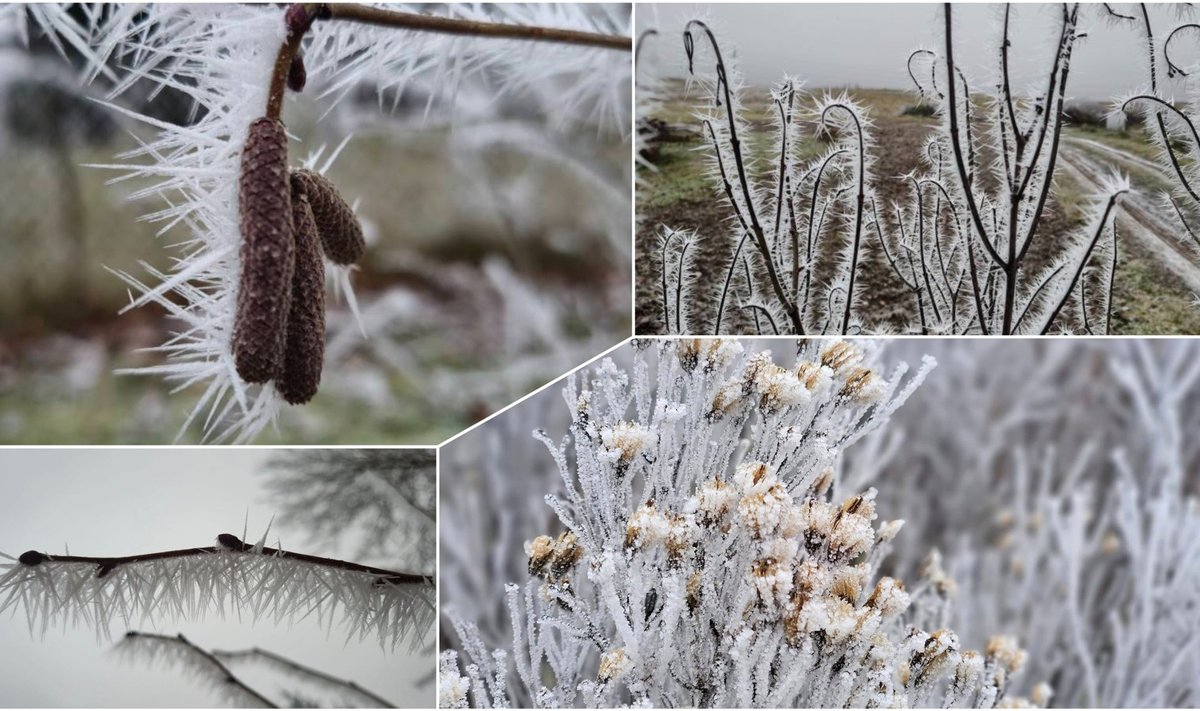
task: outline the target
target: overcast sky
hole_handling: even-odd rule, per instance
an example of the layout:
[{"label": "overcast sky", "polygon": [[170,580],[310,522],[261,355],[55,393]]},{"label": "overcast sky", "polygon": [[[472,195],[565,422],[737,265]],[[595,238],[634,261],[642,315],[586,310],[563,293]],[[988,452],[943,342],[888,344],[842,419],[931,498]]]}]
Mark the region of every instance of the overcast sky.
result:
[{"label": "overcast sky", "polygon": [[[749,84],[768,85],[780,80],[786,71],[811,87],[912,88],[904,64],[910,52],[919,47],[936,48],[941,42],[942,5],[921,3],[765,4],[750,3],[713,5],[681,4],[637,5],[638,30],[657,27],[663,34],[647,43],[641,57],[648,65],[686,67],[680,32],[688,19],[708,19],[723,41],[723,52],[734,57]],[[1140,26],[1114,25],[1104,18],[1099,3],[1083,7],[1081,27],[1089,35],[1076,50],[1069,81],[1069,97],[1101,101],[1139,87],[1147,78]],[[1044,76],[1059,28],[1060,5],[1040,4],[1015,4],[1011,38],[1014,48],[1013,75],[1015,84]],[[956,58],[976,87],[982,87],[996,63],[996,41],[1000,4],[954,4]],[[1180,22],[1174,7],[1151,5],[1152,24],[1157,37],[1163,37]],[[1134,5],[1113,4],[1119,12],[1132,13]],[[1171,44],[1183,58],[1186,42]],[[1191,63],[1198,53],[1185,54]]]},{"label": "overcast sky", "polygon": [[[257,449],[208,450],[173,448],[138,450],[0,450],[0,550],[14,557],[29,549],[61,554],[68,545],[72,554],[112,556],[213,544],[218,533],[229,532],[241,536],[248,515],[248,540],[256,541],[275,513],[257,475],[274,452]],[[209,707],[221,704],[221,697],[174,669],[122,663],[107,653],[112,644],[98,641],[91,629],[52,630],[44,637],[30,635],[23,610],[0,619],[0,707],[68,706],[152,707],[165,706]],[[213,617],[197,622],[158,621],[160,634],[183,633],[202,647],[235,650],[258,646],[357,683],[403,706],[432,706],[435,700],[432,686],[416,689],[412,681],[428,675],[436,664],[432,651],[410,657],[405,646],[396,653],[383,653],[376,638],[344,644],[344,634],[323,632],[312,620],[278,628],[267,621],[252,625]],[[270,542],[278,535],[285,548],[328,554],[305,546],[303,533],[275,523]],[[114,626],[114,639],[126,631]]]}]

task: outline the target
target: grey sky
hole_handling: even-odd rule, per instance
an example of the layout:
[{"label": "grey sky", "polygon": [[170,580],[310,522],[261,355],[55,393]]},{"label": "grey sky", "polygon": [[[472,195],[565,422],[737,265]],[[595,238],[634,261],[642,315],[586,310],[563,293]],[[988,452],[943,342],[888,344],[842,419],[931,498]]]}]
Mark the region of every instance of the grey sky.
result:
[{"label": "grey sky", "polygon": [[[241,534],[248,516],[248,540],[258,540],[274,513],[257,474],[274,452],[257,449],[206,450],[175,448],[138,450],[0,450],[0,550],[13,556],[32,549],[51,553],[69,551],[82,555],[120,555],[211,544],[219,532]],[[51,629],[44,638],[29,633],[23,610],[0,619],[0,706],[212,707],[221,697],[173,669],[121,663],[107,652],[112,644],[98,641],[91,629]],[[404,706],[431,706],[434,702],[433,687],[414,689],[413,681],[433,671],[434,653],[383,652],[376,638],[344,643],[344,634],[327,633],[311,620],[280,626],[211,616],[199,622],[158,621],[160,634],[183,633],[203,647],[233,650],[258,646],[355,682]],[[269,539],[306,552],[333,554],[306,546],[304,533],[275,522]],[[126,630],[113,627],[114,640]]]},{"label": "grey sky", "polygon": [[[929,3],[747,4],[679,4],[637,5],[638,30],[656,26],[664,35],[649,42],[643,56],[647,64],[681,66],[684,58],[680,34],[687,19],[707,19],[720,36],[725,53],[736,51],[737,65],[750,84],[767,85],[779,81],[786,71],[812,87],[911,88],[904,61],[912,50],[921,46],[935,48],[941,43],[942,5]],[[1101,101],[1139,87],[1147,78],[1140,26],[1114,25],[1104,18],[1100,4],[1083,7],[1081,27],[1089,35],[1077,48],[1069,80],[1069,97]],[[1013,47],[1013,82],[1026,83],[1044,74],[1058,29],[1061,6],[1039,3],[1014,5]],[[954,4],[956,58],[976,86],[981,87],[997,62],[995,48],[1000,4]],[[1175,7],[1151,5],[1152,26],[1160,40],[1179,22]],[[1119,11],[1129,13],[1133,5],[1113,5]],[[1184,56],[1185,43],[1171,46]],[[1191,61],[1197,56],[1194,51],[1186,56]]]}]

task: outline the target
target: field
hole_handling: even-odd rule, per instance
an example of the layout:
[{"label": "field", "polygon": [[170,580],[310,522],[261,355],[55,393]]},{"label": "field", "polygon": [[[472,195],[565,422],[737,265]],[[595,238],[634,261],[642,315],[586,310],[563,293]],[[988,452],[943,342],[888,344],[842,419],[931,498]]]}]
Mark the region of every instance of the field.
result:
[{"label": "field", "polygon": [[[1113,334],[1200,334],[1200,309],[1194,303],[1200,290],[1200,266],[1194,244],[1184,244],[1156,199],[1168,185],[1151,161],[1155,151],[1137,129],[1115,131],[1092,125],[1074,125],[1066,128],[1052,196],[1030,253],[1029,266],[1035,271],[1054,251],[1055,239],[1083,223],[1082,208],[1097,179],[1116,168],[1129,175],[1137,194],[1126,200],[1118,214],[1119,258],[1114,288],[1112,323]],[[660,225],[696,230],[701,236],[697,265],[702,280],[719,283],[725,277],[710,266],[732,251],[728,226],[731,214],[722,193],[704,174],[704,147],[694,114],[696,95],[689,96],[680,84],[671,87],[651,118],[658,131],[651,144],[650,167],[639,166],[636,319],[638,333],[658,333],[663,331],[660,256],[655,252],[656,232]],[[885,203],[903,198],[906,185],[895,178],[918,168],[922,143],[938,120],[922,112],[917,94],[903,91],[853,89],[848,93],[867,107],[875,125],[876,146],[875,187]],[[904,314],[913,312],[912,296],[889,269],[879,249],[867,249],[859,274],[866,318],[890,330],[905,326]],[[767,91],[753,88],[746,91],[744,115],[751,133],[745,140],[756,173],[768,184],[774,161]],[[818,155],[825,147],[809,126],[802,126],[805,141],[796,147],[800,160]],[[826,271],[816,270],[817,279],[828,277],[830,260],[824,260]],[[700,303],[701,314],[715,312],[714,304]],[[731,327],[755,329],[754,324],[734,323]],[[824,90],[809,91],[818,97]]]}]

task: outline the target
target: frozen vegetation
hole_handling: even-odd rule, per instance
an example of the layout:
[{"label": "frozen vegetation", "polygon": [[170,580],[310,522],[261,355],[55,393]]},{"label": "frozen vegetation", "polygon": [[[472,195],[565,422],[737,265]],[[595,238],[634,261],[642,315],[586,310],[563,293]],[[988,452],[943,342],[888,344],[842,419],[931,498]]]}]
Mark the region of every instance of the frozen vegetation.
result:
[{"label": "frozen vegetation", "polygon": [[[442,703],[454,706],[1005,706],[1187,706],[1196,700],[1200,522],[1193,471],[1200,451],[1183,436],[1198,424],[1196,349],[1188,342],[1017,342],[980,348],[980,342],[899,343],[807,342],[771,354],[736,342],[685,340],[641,345],[571,379],[562,392],[567,408],[542,394],[447,447],[444,489]],[[537,433],[543,452],[524,434],[535,425],[566,436]]]}]

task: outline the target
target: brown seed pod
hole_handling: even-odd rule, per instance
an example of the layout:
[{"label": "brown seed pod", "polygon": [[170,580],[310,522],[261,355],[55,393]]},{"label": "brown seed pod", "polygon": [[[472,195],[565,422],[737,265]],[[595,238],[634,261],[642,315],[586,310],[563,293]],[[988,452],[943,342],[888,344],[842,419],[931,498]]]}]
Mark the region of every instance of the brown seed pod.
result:
[{"label": "brown seed pod", "polygon": [[312,170],[300,169],[293,172],[299,179],[309,200],[326,256],[333,262],[343,265],[351,264],[360,259],[366,248],[360,224],[352,209],[341,196],[332,182]]},{"label": "brown seed pod", "polygon": [[277,372],[286,333],[295,250],[291,224],[290,190],[287,163],[287,139],[284,125],[277,119],[262,117],[252,122],[243,150],[239,186],[239,205],[241,241],[239,253],[240,269],[233,343],[236,371],[248,383],[264,383],[274,378]]},{"label": "brown seed pod", "polygon": [[291,291],[291,308],[287,324],[287,333],[280,373],[275,383],[276,390],[291,404],[302,404],[311,400],[318,390],[323,365],[325,332],[325,274],[320,242],[310,205],[295,177],[293,177],[292,211],[296,250],[295,267]]}]

